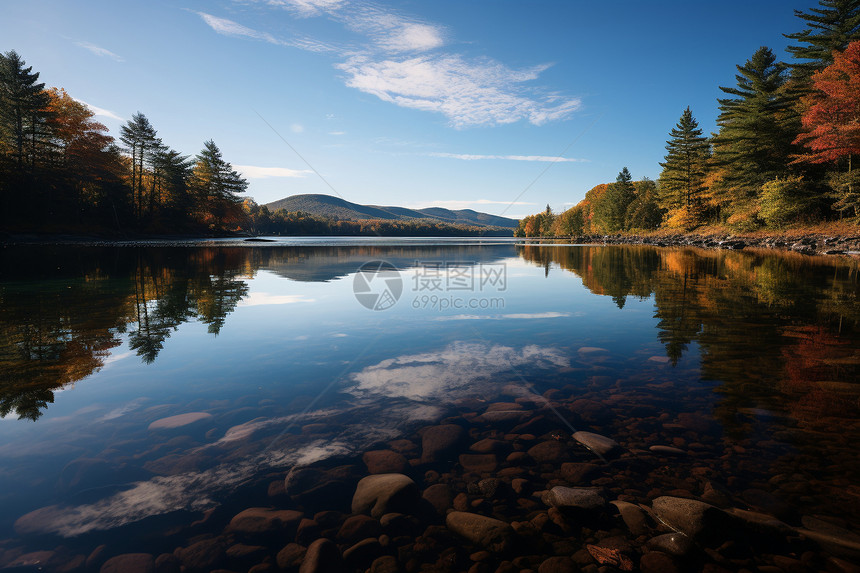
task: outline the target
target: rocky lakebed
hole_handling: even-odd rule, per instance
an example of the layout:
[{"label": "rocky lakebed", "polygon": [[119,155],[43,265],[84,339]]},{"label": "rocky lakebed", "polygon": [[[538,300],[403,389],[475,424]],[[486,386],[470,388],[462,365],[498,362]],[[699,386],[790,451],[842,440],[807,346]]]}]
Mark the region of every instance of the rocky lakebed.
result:
[{"label": "rocky lakebed", "polygon": [[[109,530],[61,538],[44,531],[56,514],[51,506],[19,516],[14,526],[18,537],[0,542],[0,570],[115,573],[224,572],[374,573],[461,572],[477,573],[740,572],[784,573],[860,571],[860,535],[856,534],[859,491],[852,476],[830,476],[834,459],[857,446],[844,439],[858,428],[831,428],[829,434],[769,411],[745,410],[736,413],[746,431],[742,436],[726,431],[708,410],[708,393],[657,381],[636,386],[594,375],[585,387],[570,385],[538,393],[507,386],[495,402],[462,398],[445,418],[354,453],[266,471],[241,484],[204,511],[177,511]],[[164,436],[148,469],[166,476],[215,463],[203,456],[181,454],[223,432],[216,428],[217,418],[203,411],[153,420],[149,430]],[[294,428],[295,437],[325,441],[338,433],[339,421],[335,415],[325,423],[318,421]],[[264,444],[272,435],[247,431],[233,447],[236,456]],[[680,391],[691,393],[684,411],[664,409]],[[78,463],[76,479],[85,480],[86,466]]]}]

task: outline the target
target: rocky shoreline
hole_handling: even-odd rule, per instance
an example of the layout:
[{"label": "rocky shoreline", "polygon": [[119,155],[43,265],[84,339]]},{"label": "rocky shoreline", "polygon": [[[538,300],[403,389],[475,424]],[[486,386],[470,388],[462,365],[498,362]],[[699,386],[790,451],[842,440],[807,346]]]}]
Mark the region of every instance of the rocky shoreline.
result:
[{"label": "rocky shoreline", "polygon": [[[277,572],[320,573],[476,573],[749,572],[780,573],[860,571],[860,536],[850,531],[853,524],[838,516],[807,513],[802,507],[832,493],[784,460],[756,472],[761,440],[726,437],[704,407],[673,414],[614,390],[626,387],[624,379],[608,385],[594,376],[586,393],[572,386],[530,395],[512,387],[497,401],[462,400],[453,415],[355,456],[334,458],[261,476],[246,492],[247,505],[224,504],[186,521],[143,534],[117,534],[112,542],[99,537],[86,552],[67,545],[46,549],[0,541],[0,570],[120,573],[254,573]],[[24,536],[45,514],[41,509],[18,518],[15,529]],[[766,439],[770,447],[797,427],[777,425]],[[648,389],[656,395],[678,392],[670,383]],[[303,435],[326,431],[320,423],[301,427]]]},{"label": "rocky shoreline", "polygon": [[860,230],[857,235],[842,236],[804,233],[759,236],[751,235],[679,233],[677,234],[641,235],[632,234],[596,235],[588,235],[572,238],[563,238],[577,244],[647,245],[663,247],[692,247],[726,249],[762,248],[789,251],[810,255],[860,255]]}]

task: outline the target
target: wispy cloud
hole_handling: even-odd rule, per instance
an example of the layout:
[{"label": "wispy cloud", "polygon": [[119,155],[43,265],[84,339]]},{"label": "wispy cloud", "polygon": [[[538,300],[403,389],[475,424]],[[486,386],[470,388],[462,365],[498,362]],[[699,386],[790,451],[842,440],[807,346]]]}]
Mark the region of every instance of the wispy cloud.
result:
[{"label": "wispy cloud", "polygon": [[469,154],[461,154],[438,152],[433,152],[425,154],[432,157],[451,158],[469,161],[480,160],[505,160],[535,162],[589,162],[586,159],[568,158],[553,156],[529,155],[491,155]]},{"label": "wispy cloud", "polygon": [[438,113],[447,118],[449,125],[459,128],[508,124],[523,121],[539,125],[568,118],[582,105],[579,98],[549,92],[533,84],[551,64],[543,64],[521,69],[511,68],[491,58],[475,58],[444,50],[448,35],[445,28],[430,22],[420,21],[374,5],[346,0],[264,0],[267,6],[284,8],[299,17],[325,16],[367,39],[359,48],[334,47],[310,38],[285,41],[225,19],[199,13],[215,31],[224,35],[245,37],[316,51],[331,51],[344,59],[334,66],[343,73],[346,85],[401,107]]},{"label": "wispy cloud", "polygon": [[569,117],[580,105],[580,99],[555,96],[537,98],[529,94],[523,84],[536,78],[549,66],[539,66],[526,70],[515,70],[489,59],[468,61],[458,54],[447,54],[412,57],[404,59],[381,59],[371,54],[355,55],[336,67],[347,74],[347,85],[402,107],[442,113],[454,127],[509,124],[524,120],[536,125]]},{"label": "wispy cloud", "polygon": [[305,17],[317,16],[335,9],[344,4],[344,0],[268,0],[266,3],[272,6],[279,6],[290,10],[300,16]]},{"label": "wispy cloud", "polygon": [[265,41],[274,44],[280,44],[282,43],[269,33],[261,32],[247,27],[225,18],[220,18],[204,12],[196,12],[216,33],[228,36],[239,37],[245,37],[253,39]]},{"label": "wispy cloud", "polygon": [[83,48],[100,57],[107,57],[119,62],[123,62],[124,58],[109,50],[85,41],[76,41],[75,44]]},{"label": "wispy cloud", "polygon": [[97,116],[107,117],[119,121],[124,121],[126,120],[113,112],[88,103],[82,100],[76,98],[72,98],[76,101],[86,106]]},{"label": "wispy cloud", "polygon": [[344,135],[347,133],[343,131],[331,131],[333,132],[329,132],[329,135],[335,136],[339,136]]},{"label": "wispy cloud", "polygon": [[293,177],[303,177],[313,172],[309,170],[297,170],[279,167],[266,167],[246,165],[234,165],[234,168],[241,173],[244,177],[253,178]]},{"label": "wispy cloud", "polygon": [[203,12],[196,12],[210,28],[219,34],[232,37],[243,37],[262,41],[276,45],[293,47],[312,52],[324,52],[333,51],[334,48],[323,42],[297,35],[287,40],[278,38],[271,34],[253,29],[228,19],[219,17]]}]

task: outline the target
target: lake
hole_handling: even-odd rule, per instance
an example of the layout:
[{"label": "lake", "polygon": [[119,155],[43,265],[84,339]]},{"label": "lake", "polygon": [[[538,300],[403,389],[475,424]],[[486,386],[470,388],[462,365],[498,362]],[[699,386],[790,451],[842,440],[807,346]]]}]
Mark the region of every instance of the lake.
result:
[{"label": "lake", "polygon": [[[860,282],[857,256],[820,257],[770,251],[542,244],[506,240],[273,238],[271,242],[228,240],[88,246],[14,246],[0,252],[0,566],[22,571],[147,570],[296,570],[301,561],[321,560],[316,570],[383,571],[535,571],[552,566],[597,570],[751,570],[768,565],[783,571],[848,570],[860,562]],[[368,474],[390,478],[367,506],[354,506]],[[686,532],[692,542],[666,544],[671,530]],[[687,499],[707,502],[721,510],[685,505]]]}]

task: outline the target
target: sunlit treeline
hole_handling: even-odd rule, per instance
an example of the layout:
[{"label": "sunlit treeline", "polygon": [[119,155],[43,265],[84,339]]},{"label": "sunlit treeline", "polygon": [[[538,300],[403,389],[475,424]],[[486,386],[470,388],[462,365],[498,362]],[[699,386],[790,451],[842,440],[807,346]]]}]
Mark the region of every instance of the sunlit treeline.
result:
[{"label": "sunlit treeline", "polygon": [[206,141],[198,155],[191,157],[169,147],[144,114],[137,113],[121,127],[118,140],[111,136],[104,125],[96,121],[93,111],[62,89],[48,88],[18,53],[10,51],[0,55],[0,232],[99,232],[120,235],[145,232],[182,233],[218,232],[239,227],[244,215],[238,194],[246,190],[247,183],[223,157],[213,140]]},{"label": "sunlit treeline", "polygon": [[737,66],[736,85],[720,88],[726,97],[718,99],[717,132],[705,137],[689,106],[682,113],[678,122],[670,131],[658,181],[633,182],[625,167],[614,183],[594,186],[576,206],[558,215],[549,211],[522,219],[517,236],[577,236],[665,228],[690,231],[707,224],[744,232],[766,227],[776,229],[795,224],[812,224],[841,217],[860,221],[860,177],[856,158],[860,153],[860,3],[855,0],[820,0],[817,7],[795,12],[803,29],[785,35],[796,44],[788,46],[791,62],[783,62],[766,46],[757,49],[747,61]]}]

